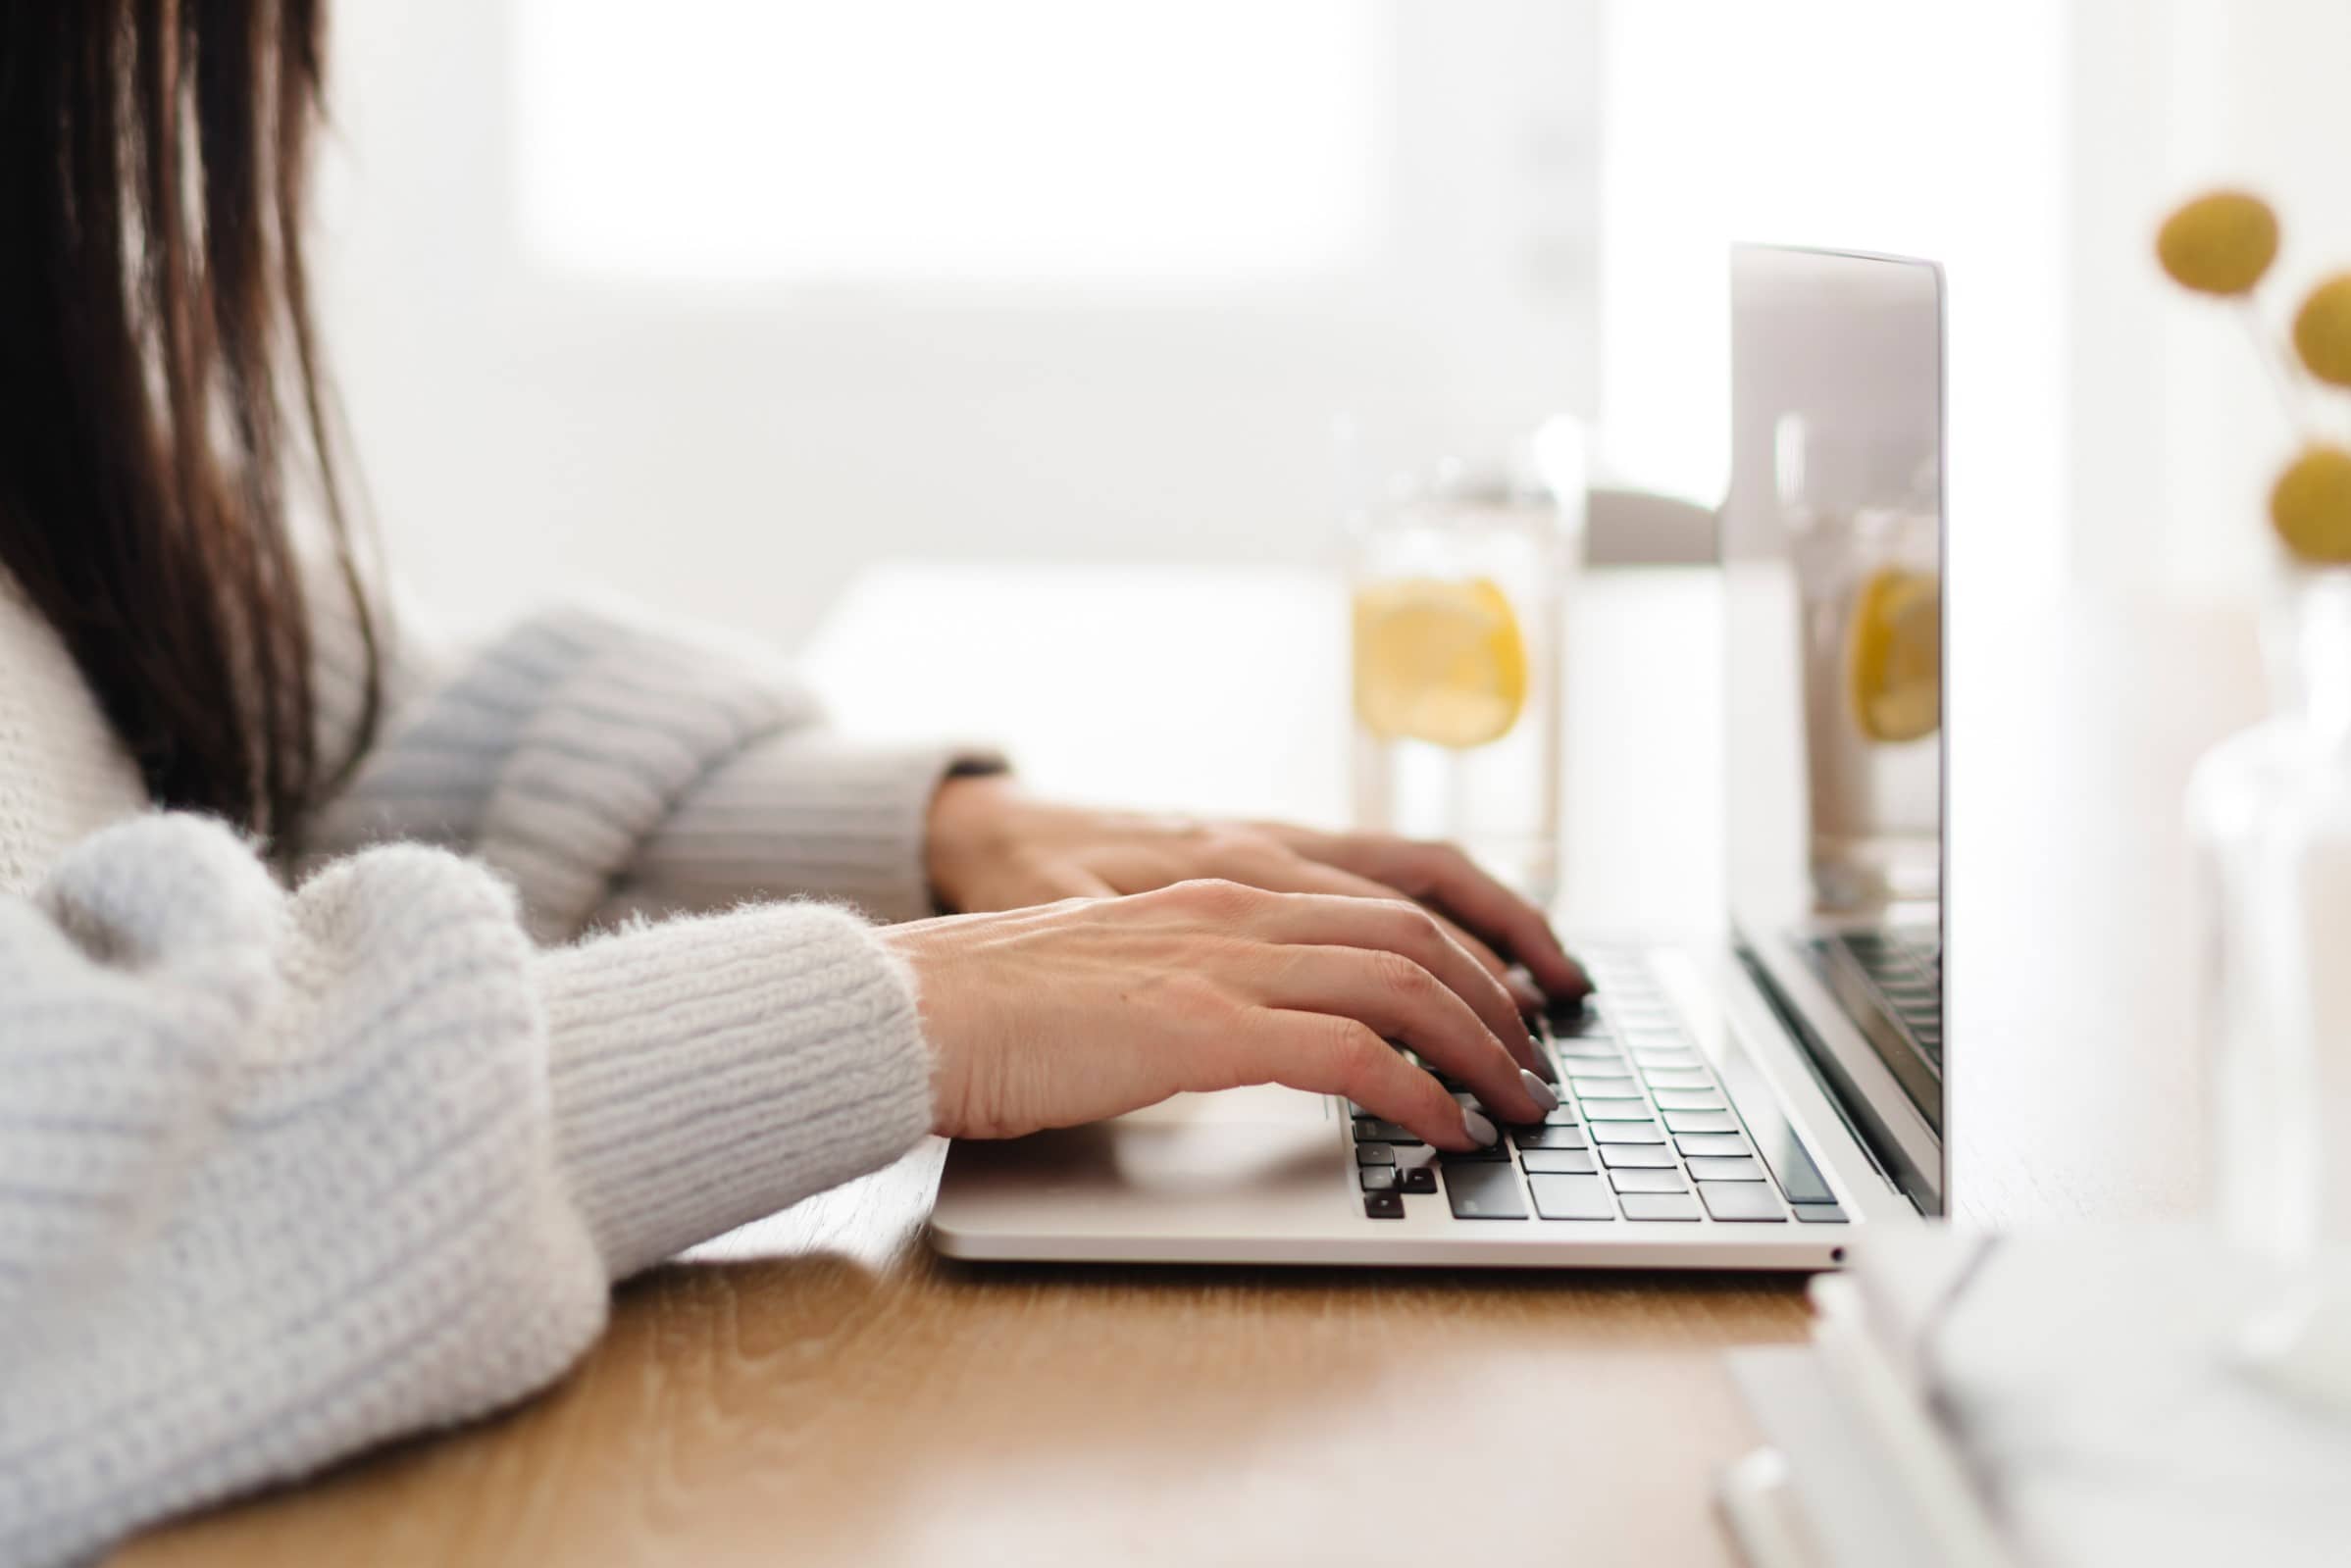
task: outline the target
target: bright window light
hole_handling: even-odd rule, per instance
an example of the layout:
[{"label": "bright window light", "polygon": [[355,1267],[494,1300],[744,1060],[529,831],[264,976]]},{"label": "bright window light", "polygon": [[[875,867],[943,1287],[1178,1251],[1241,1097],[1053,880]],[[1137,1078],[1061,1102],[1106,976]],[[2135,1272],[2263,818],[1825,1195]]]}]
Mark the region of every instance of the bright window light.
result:
[{"label": "bright window light", "polygon": [[1362,253],[1374,228],[1378,177],[1385,166],[1387,8],[1351,0],[520,0],[516,7],[520,220],[531,251],[571,270],[660,278],[1044,281],[1215,278],[1325,271]]},{"label": "bright window light", "polygon": [[1936,258],[1948,268],[1953,504],[1984,559],[2001,558],[2012,574],[2053,579],[2063,547],[2065,505],[2068,8],[2037,0],[1978,0],[1968,6],[1886,5],[1883,0],[1813,0],[1804,6],[1757,6],[1745,0],[1616,0],[1609,12],[1602,242],[1604,451],[1634,481],[1712,502],[1722,496],[1728,471],[1728,243],[1741,239],[1885,250]]}]

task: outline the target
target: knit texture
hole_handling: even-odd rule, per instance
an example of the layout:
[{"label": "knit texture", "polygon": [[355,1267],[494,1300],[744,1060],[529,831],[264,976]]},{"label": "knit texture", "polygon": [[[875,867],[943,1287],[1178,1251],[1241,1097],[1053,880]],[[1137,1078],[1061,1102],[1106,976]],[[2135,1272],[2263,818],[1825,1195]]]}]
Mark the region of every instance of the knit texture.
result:
[{"label": "knit texture", "polygon": [[[1001,768],[997,755],[976,747],[855,741],[826,728],[814,699],[755,648],[576,605],[530,620],[454,669],[449,654],[418,643],[413,618],[389,628],[393,719],[348,788],[309,825],[303,846],[312,861],[385,840],[434,842],[475,854],[517,886],[532,934],[548,941],[626,916],[722,908],[747,898],[814,894],[850,903],[877,920],[906,920],[934,913],[923,870],[922,832],[929,801],[946,773]],[[360,647],[341,618],[326,621],[319,635],[323,723],[329,754],[341,754],[358,712]]]},{"label": "knit texture", "polygon": [[[823,903],[741,903],[749,892],[848,896],[883,914],[922,913],[922,804],[949,766],[992,766],[984,754],[861,747],[824,734],[807,698],[761,661],[604,612],[562,611],[475,652],[427,651],[395,625],[383,738],[299,845],[298,882],[217,822],[153,812],[54,636],[0,579],[0,1565],[78,1561],[147,1522],[323,1465],[388,1437],[479,1415],[554,1380],[601,1328],[609,1282],[896,1156],[928,1126],[929,1067],[910,979],[857,915]],[[347,622],[321,622],[326,724],[348,733],[358,686],[335,661],[355,645]]]}]

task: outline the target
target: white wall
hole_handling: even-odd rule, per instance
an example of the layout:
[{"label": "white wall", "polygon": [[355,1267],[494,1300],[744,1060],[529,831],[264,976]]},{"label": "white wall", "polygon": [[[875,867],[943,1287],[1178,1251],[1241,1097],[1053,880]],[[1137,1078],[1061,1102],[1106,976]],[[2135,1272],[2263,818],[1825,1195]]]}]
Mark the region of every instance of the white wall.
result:
[{"label": "white wall", "polygon": [[[754,104],[738,117],[686,116],[676,94],[745,15],[740,0],[677,0],[662,7],[536,4],[520,27],[511,0],[344,0],[332,58],[339,132],[322,191],[321,294],[371,493],[401,573],[450,619],[479,622],[572,581],[590,581],[791,641],[859,563],[886,556],[1311,560],[1330,538],[1328,420],[1353,407],[1431,456],[1493,445],[1551,411],[1594,403],[1594,5],[1588,0],[1377,3],[1375,48],[1298,64],[1302,71],[1371,71],[1362,231],[1314,267],[1024,279],[986,258],[918,276],[752,265],[664,263],[659,245],[599,268],[549,243],[524,144],[519,48],[566,16],[640,31],[642,51],[587,51],[608,81],[571,97],[626,124],[590,127],[610,144],[663,146],[689,119],[752,128],[700,152],[742,203],[766,202]],[[1079,83],[1096,61],[1060,57],[1048,2],[997,6],[1009,48],[1052,62]],[[887,111],[917,127],[894,146],[954,139],[971,107],[901,94]],[[1249,8],[1126,0],[1153,25],[1232,25]],[[890,0],[904,15],[903,49],[975,51],[970,27],[923,27],[917,0]],[[820,41],[828,5],[781,0],[763,9],[762,49],[802,24]],[[1191,57],[1204,120],[1236,92],[1208,48]],[[737,62],[708,72],[713,91],[743,92],[763,78]],[[864,152],[848,133],[827,153],[853,174]],[[884,96],[914,72],[875,74]]]},{"label": "white wall", "polygon": [[1714,502],[1727,480],[1727,244],[1747,240],[1894,252],[1935,258],[1947,268],[1952,507],[1972,560],[1999,560],[2008,576],[2051,582],[2062,573],[2068,494],[2069,32],[2063,0],[1981,0],[1956,5],[1861,0],[1618,0],[1606,12],[1604,52],[1603,453],[1622,478]]},{"label": "white wall", "polygon": [[[2183,296],[2153,263],[2152,235],[2181,198],[2222,182],[2269,192],[2284,213],[2285,250],[2258,310],[2262,330],[2278,335],[2310,280],[2351,265],[2351,204],[2343,200],[2342,149],[2351,143],[2351,6],[2340,0],[1613,0],[1604,15],[1603,453],[1622,475],[1701,497],[1718,496],[1723,476],[1721,245],[1734,237],[1910,251],[1945,261],[1950,278],[1952,494],[1957,571],[2003,610],[2067,583],[2167,597],[2238,597],[2254,589],[2267,554],[2266,492],[2296,437],[2248,344],[2242,312]],[[2310,396],[2308,426],[2343,430],[2343,399]]]}]

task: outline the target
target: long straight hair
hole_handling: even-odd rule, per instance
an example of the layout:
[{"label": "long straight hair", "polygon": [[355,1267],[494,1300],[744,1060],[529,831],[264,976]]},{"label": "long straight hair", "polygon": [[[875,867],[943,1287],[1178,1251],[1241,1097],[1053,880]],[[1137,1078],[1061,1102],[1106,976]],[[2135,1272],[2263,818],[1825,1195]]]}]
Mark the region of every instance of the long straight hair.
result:
[{"label": "long straight hair", "polygon": [[308,471],[324,516],[330,589],[351,595],[367,656],[364,710],[346,766],[377,722],[378,655],[338,476],[300,244],[308,147],[321,109],[323,25],[318,0],[17,0],[0,8],[0,562],[59,634],[159,804],[221,814],[263,835],[283,835],[332,780],[317,730],[304,576],[287,519],[288,479]]}]

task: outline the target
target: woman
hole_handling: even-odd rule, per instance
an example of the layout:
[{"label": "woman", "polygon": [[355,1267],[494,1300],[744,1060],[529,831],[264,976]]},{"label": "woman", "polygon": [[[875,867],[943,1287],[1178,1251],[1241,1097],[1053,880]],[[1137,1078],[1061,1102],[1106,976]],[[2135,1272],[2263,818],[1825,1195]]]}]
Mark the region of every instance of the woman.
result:
[{"label": "woman", "polygon": [[[555,612],[465,654],[426,647],[382,602],[344,529],[298,244],[304,159],[322,74],[317,0],[97,0],[9,6],[0,21],[0,1563],[72,1560],[151,1520],[513,1400],[554,1380],[600,1329],[611,1281],[900,1154],[926,1133],[997,1138],[1116,1114],[1178,1091],[1272,1081],[1350,1096],[1444,1148],[1492,1141],[1496,1128],[1382,1041],[1399,1037],[1467,1081],[1497,1116],[1534,1119],[1552,1103],[1501,952],[1560,994],[1584,984],[1538,915],[1444,848],[1278,828],[1202,827],[1074,810],[1027,798],[985,753],[855,745],[827,731],[802,692],[756,658],[605,613]],[[297,481],[326,522],[295,528]]]}]

